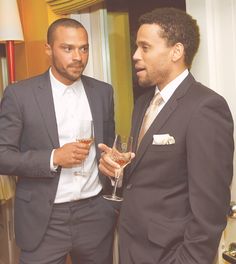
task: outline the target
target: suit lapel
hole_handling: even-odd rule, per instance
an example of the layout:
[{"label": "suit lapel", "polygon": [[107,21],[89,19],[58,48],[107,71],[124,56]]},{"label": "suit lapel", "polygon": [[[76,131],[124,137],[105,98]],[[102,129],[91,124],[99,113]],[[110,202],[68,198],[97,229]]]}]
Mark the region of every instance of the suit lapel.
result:
[{"label": "suit lapel", "polygon": [[51,86],[49,77],[49,73],[47,71],[42,77],[41,83],[36,87],[35,86],[34,92],[37,103],[44,122],[44,124],[48,133],[49,137],[51,140],[53,147],[56,148],[60,146],[59,141],[57,125],[55,112],[53,98]]},{"label": "suit lapel", "polygon": [[[194,80],[193,76],[190,73],[186,78],[179,86],[166,104],[160,112],[144,136],[137,151],[136,152],[136,156],[134,162],[131,162],[131,164],[129,170],[129,175],[131,175],[133,171],[145,153],[149,145],[152,144],[153,138],[153,134],[157,134],[170,117],[175,110],[178,106],[179,102],[179,99],[184,96],[187,91]],[[139,119],[135,125],[134,123],[134,130],[139,131],[142,123],[142,119],[146,110],[144,111],[142,115],[141,122]],[[138,134],[137,132],[135,135],[135,148],[137,144]],[[145,105],[145,109],[148,107],[148,103],[142,105]],[[149,97],[145,100],[149,102],[150,102],[150,98]]]},{"label": "suit lapel", "polygon": [[[94,86],[85,79],[83,75],[81,78],[81,79],[83,83],[84,87],[88,100],[92,116],[94,124],[94,133],[96,149],[97,151],[97,145],[103,141],[103,121],[101,109],[101,104],[100,106],[97,94],[97,91]],[[98,153],[98,151],[95,152]]]}]

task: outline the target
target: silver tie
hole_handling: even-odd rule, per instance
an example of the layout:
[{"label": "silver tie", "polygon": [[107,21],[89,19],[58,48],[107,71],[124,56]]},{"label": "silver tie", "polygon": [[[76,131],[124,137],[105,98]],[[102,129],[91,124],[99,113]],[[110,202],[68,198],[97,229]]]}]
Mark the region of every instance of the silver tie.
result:
[{"label": "silver tie", "polygon": [[147,130],[148,130],[150,126],[156,117],[157,115],[158,110],[158,106],[160,105],[163,100],[163,99],[161,96],[160,92],[157,92],[154,96],[150,103],[149,107],[148,107],[144,117],[143,120],[139,135],[138,142],[138,147],[140,143]]}]

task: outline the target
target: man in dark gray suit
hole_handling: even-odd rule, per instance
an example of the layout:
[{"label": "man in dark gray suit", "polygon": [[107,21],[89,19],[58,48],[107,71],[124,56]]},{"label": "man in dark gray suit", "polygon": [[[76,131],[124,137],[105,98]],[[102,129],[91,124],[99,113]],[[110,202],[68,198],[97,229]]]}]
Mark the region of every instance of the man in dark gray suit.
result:
[{"label": "man in dark gray suit", "polygon": [[[72,253],[74,262],[84,264],[92,263],[101,264],[111,264],[113,237],[117,214],[112,204],[101,197],[101,192],[111,185],[107,177],[99,175],[97,161],[100,156],[97,146],[98,142],[105,141],[108,145],[112,144],[114,136],[113,88],[108,84],[83,75],[83,71],[87,63],[89,46],[87,33],[82,24],[75,20],[67,18],[62,18],[52,23],[48,30],[46,51],[51,60],[51,67],[46,73],[8,86],[5,90],[0,109],[0,174],[18,176],[15,203],[15,224],[16,240],[21,250],[20,263],[28,264],[65,263],[67,253]],[[76,129],[84,119],[94,121],[94,144],[88,145],[83,143],[75,142]],[[86,176],[77,176],[73,174],[84,161],[84,169],[90,173]]]},{"label": "man in dark gray suit", "polygon": [[[180,10],[171,8],[163,8],[144,15],[140,19],[140,25],[137,35],[137,48],[133,57],[139,84],[144,87],[153,87],[137,100],[133,113],[132,128],[131,134],[134,138],[134,147],[135,157],[127,169],[123,178],[124,192],[124,199],[121,209],[119,225],[119,234],[120,264],[212,264],[216,254],[222,232],[226,225],[230,199],[230,185],[233,173],[233,120],[226,101],[218,94],[196,81],[189,71],[194,56],[199,46],[199,30],[196,22],[191,16]],[[120,168],[109,157],[110,148],[101,144],[100,149],[109,154],[103,154],[99,167],[106,175],[114,176],[114,167]],[[157,103],[153,103],[155,99],[159,97]]]}]

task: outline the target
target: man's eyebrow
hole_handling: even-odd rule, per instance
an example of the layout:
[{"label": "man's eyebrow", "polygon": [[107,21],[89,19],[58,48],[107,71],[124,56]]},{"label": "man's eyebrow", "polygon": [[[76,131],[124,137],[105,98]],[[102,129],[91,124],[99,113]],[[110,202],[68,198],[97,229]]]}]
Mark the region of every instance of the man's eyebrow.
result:
[{"label": "man's eyebrow", "polygon": [[150,47],[150,43],[146,41],[140,40],[142,41],[138,41],[137,40],[136,45],[149,45]]}]

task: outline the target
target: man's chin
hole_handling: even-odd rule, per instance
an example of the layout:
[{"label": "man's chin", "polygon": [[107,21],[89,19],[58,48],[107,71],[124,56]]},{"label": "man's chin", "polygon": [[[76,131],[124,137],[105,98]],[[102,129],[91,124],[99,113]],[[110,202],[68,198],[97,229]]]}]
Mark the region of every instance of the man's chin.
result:
[{"label": "man's chin", "polygon": [[149,82],[144,80],[138,80],[138,82],[139,86],[144,88],[147,87],[153,86],[154,85]]},{"label": "man's chin", "polygon": [[82,74],[82,72],[74,74],[70,74],[70,79],[71,81],[75,81],[79,80]]},{"label": "man's chin", "polygon": [[80,79],[82,74],[74,76],[72,78],[73,81],[76,81]]}]

